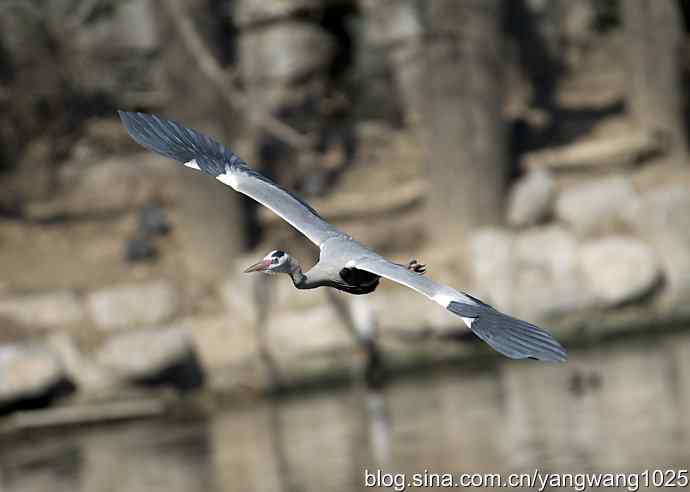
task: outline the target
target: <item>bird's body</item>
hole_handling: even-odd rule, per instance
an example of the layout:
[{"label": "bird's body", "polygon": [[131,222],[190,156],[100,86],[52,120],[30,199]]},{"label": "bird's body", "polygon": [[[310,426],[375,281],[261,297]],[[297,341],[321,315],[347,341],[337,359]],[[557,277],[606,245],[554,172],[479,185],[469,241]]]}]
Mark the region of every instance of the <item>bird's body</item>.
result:
[{"label": "bird's body", "polygon": [[321,248],[319,262],[305,273],[294,258],[281,251],[274,251],[246,270],[269,273],[284,273],[290,275],[295,286],[300,289],[330,287],[352,294],[367,294],[375,291],[381,277],[402,284],[416,291],[462,318],[466,325],[479,337],[499,352],[511,358],[533,358],[550,361],[564,361],[567,357],[565,350],[549,333],[527,322],[510,317],[477,299],[447,286],[438,284],[423,274],[424,266],[412,262],[407,266],[391,262],[336,228],[325,220],[309,205],[250,167],[240,158],[215,141],[178,123],[147,114],[119,112],[120,116],[131,137],[145,148],[183,163],[187,167],[202,171],[269,208]]},{"label": "bird's body", "polygon": [[347,236],[338,236],[328,240],[322,245],[319,261],[305,276],[332,282],[328,286],[353,294],[365,294],[373,292],[378,285],[380,276],[374,273],[356,268],[356,258],[366,257],[369,250],[351,237]]}]

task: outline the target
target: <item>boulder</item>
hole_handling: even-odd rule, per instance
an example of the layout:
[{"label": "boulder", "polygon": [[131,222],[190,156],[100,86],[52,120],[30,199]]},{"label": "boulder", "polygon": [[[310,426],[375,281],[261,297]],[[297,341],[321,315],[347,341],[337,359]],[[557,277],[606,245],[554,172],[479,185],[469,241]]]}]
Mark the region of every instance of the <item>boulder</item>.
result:
[{"label": "boulder", "polygon": [[424,37],[426,28],[416,0],[363,0],[358,2],[363,14],[362,26],[357,28],[357,62],[360,66],[359,74],[380,74],[382,66],[390,66],[395,76],[392,82],[389,77],[378,76],[378,80],[367,76],[366,84],[367,90],[362,93],[365,111],[383,111],[372,119],[381,119],[381,114],[389,114],[393,117],[385,120],[393,121],[400,117],[400,108],[404,108],[406,118],[412,127],[419,122],[425,102],[423,89],[428,78],[424,63],[409,63],[426,55]]},{"label": "boulder", "polygon": [[543,170],[536,170],[530,172],[520,179],[512,188],[508,197],[507,220],[510,225],[516,227],[524,227],[537,224],[545,219],[549,214],[556,195],[556,184],[551,174]]},{"label": "boulder", "polygon": [[557,218],[571,227],[578,235],[585,236],[598,235],[615,231],[627,230],[627,217],[631,208],[635,206],[638,197],[629,179],[621,176],[615,176],[609,178],[575,185],[561,192],[555,203],[555,214]]},{"label": "boulder", "polygon": [[578,264],[588,289],[596,295],[601,304],[608,306],[613,306],[637,300],[650,293],[660,280],[661,270],[654,250],[643,242],[635,238],[620,236],[614,236],[591,241],[581,246],[578,255]]},{"label": "boulder", "polygon": [[688,306],[690,295],[690,188],[686,185],[672,185],[650,191],[643,195],[629,215],[628,219],[635,232],[654,248],[663,268],[665,280],[665,297],[669,304],[678,307]]},{"label": "boulder", "polygon": [[323,305],[313,308],[271,313],[266,325],[266,347],[270,356],[270,361],[265,360],[269,385],[282,384],[299,381],[306,381],[312,378],[321,378],[326,374],[350,372],[360,360],[355,357],[357,346],[354,338],[331,305]]},{"label": "boulder", "polygon": [[399,44],[422,37],[424,32],[423,24],[414,1],[401,0],[361,0],[361,5],[365,12],[365,17],[368,24],[366,33],[371,44],[389,46]]},{"label": "boulder", "polygon": [[498,229],[485,229],[478,232],[472,240],[472,258],[477,290],[472,294],[501,310],[523,319],[538,323],[551,322],[554,318],[591,308],[596,304],[594,296],[583,284],[578,268],[578,242],[573,233],[561,225],[554,224],[546,226],[536,227],[516,233]]},{"label": "boulder", "polygon": [[[261,316],[265,316],[268,312],[261,313],[261,309],[275,312],[282,309],[302,309],[317,306],[328,302],[324,289],[302,290],[297,290],[287,276],[243,275],[233,273],[219,285],[220,296],[228,312],[251,324],[256,324]],[[237,273],[256,261],[257,257],[253,256],[238,260],[234,269]]]},{"label": "boulder", "polygon": [[330,62],[334,48],[334,42],[332,36],[317,24],[294,20],[285,21],[245,31],[240,38],[240,52],[254,54],[242,59],[242,71],[246,78],[248,85],[275,83],[282,84],[296,81],[327,66]]},{"label": "boulder", "polygon": [[532,271],[518,273],[516,282],[514,308],[510,314],[517,317],[537,324],[550,330],[550,325],[555,319],[578,313],[582,313],[598,305],[596,296],[584,286],[582,280],[576,276],[568,277],[552,277],[536,274]]},{"label": "boulder", "polygon": [[269,344],[274,353],[278,354],[278,357],[296,359],[316,353],[337,353],[340,349],[354,348],[354,340],[347,327],[329,304],[307,309],[277,312],[269,318],[267,327]]},{"label": "boulder", "polygon": [[162,158],[151,153],[137,153],[127,157],[118,157],[101,160],[96,163],[89,159],[83,162],[72,162],[64,167],[60,176],[60,181],[66,192],[58,196],[54,200],[30,203],[25,211],[29,217],[36,220],[47,220],[53,217],[64,215],[78,215],[129,211],[153,202],[167,203],[174,200],[176,169]]},{"label": "boulder", "polygon": [[207,384],[210,388],[225,391],[233,389],[246,389],[250,387],[261,387],[264,374],[260,361],[258,347],[258,336],[254,325],[227,314],[205,315],[186,318],[180,321],[179,325],[189,328],[200,362],[208,376]]},{"label": "boulder", "polygon": [[122,124],[119,118],[112,117],[113,115],[90,118],[83,123],[83,135],[74,144],[71,150],[71,155],[75,160],[84,162],[88,160],[95,161],[99,160],[106,156],[122,155],[134,153],[142,154],[141,148],[136,142],[132,140],[128,133],[122,131]]},{"label": "boulder", "polygon": [[514,283],[514,291],[515,301],[513,314],[534,322],[541,322],[554,317],[585,309],[593,304],[592,295],[584,288],[577,272],[577,261],[578,243],[572,232],[559,225],[550,225],[526,230],[516,236],[515,254],[517,259],[517,270]]},{"label": "boulder", "polygon": [[[254,325],[258,322],[261,314],[260,298],[269,303],[272,296],[272,287],[268,282],[272,279],[259,275],[240,275],[233,273],[225,280],[220,283],[219,288],[220,297],[226,309],[231,316],[240,320],[246,323]],[[241,272],[239,264],[248,266],[257,260],[248,258],[243,262],[238,262],[237,266],[234,270]]]},{"label": "boulder", "polygon": [[519,265],[521,269],[541,269],[556,277],[572,274],[576,263],[577,243],[576,239],[572,233],[560,225],[550,225],[524,231],[516,236],[515,245],[515,251]]},{"label": "boulder", "polygon": [[394,334],[399,337],[411,340],[418,340],[433,334],[444,333],[448,330],[464,329],[465,325],[458,317],[422,296],[407,288],[394,288],[379,287],[375,296],[367,296],[367,300],[374,315],[378,332],[382,335]]},{"label": "boulder", "polygon": [[21,296],[11,297],[0,300],[0,318],[8,318],[14,322],[32,327],[62,327],[83,322],[85,318],[84,308],[75,293],[66,290],[31,294]]},{"label": "boulder", "polygon": [[239,26],[244,27],[248,27],[254,24],[266,23],[278,20],[284,20],[300,12],[311,10],[323,9],[325,1],[321,0],[304,0],[278,1],[272,0],[259,2],[252,0],[241,0],[232,3],[233,9],[233,21]]},{"label": "boulder", "polygon": [[145,329],[112,335],[103,344],[96,354],[96,360],[104,367],[112,371],[119,379],[133,383],[149,385],[167,384],[183,390],[195,388],[203,383],[204,375],[198,360],[192,337],[188,330],[178,327],[161,327]]},{"label": "boulder", "polygon": [[5,413],[21,409],[39,408],[49,405],[54,399],[72,392],[75,388],[69,379],[58,357],[45,346],[38,344],[9,344],[0,346],[0,413]]},{"label": "boulder", "polygon": [[72,336],[62,333],[54,333],[46,339],[46,344],[60,361],[69,379],[78,386],[81,395],[87,394],[100,396],[112,393],[116,386],[116,382],[111,373],[95,363],[93,359],[82,352]]},{"label": "boulder", "polygon": [[164,322],[172,318],[177,311],[178,295],[176,289],[167,281],[156,281],[142,284],[128,284],[104,288],[93,292],[87,296],[87,303],[91,316],[98,327],[107,330],[124,328],[136,325],[150,325]]},{"label": "boulder", "polygon": [[78,76],[74,76],[74,82],[82,92],[104,94],[113,97],[117,105],[128,105],[125,101],[132,100],[143,93],[149,93],[160,88],[161,68],[158,57],[150,56],[160,48],[162,39],[159,35],[159,10],[153,0],[142,0],[134,2],[126,2],[119,4],[107,15],[95,15],[75,29],[70,37],[71,56],[65,59]]},{"label": "boulder", "polygon": [[496,305],[498,309],[509,310],[513,304],[514,278],[517,266],[515,251],[515,236],[511,232],[495,228],[479,229],[471,238],[471,264],[476,285],[479,291],[486,294],[485,302]]},{"label": "boulder", "polygon": [[[47,115],[42,109],[47,105],[54,108],[63,108],[68,96],[63,88],[65,74],[62,70],[62,60],[56,54],[55,32],[46,28],[46,13],[40,10],[35,14],[29,14],[31,7],[24,2],[14,5],[10,2],[1,2],[0,25],[0,35],[2,78],[0,96],[2,115],[0,122],[0,143],[3,157],[0,167],[4,171],[14,170],[21,161],[24,150],[39,136],[48,133],[40,131],[50,124],[62,124],[75,116],[73,110],[70,115],[56,114]],[[14,183],[6,189],[6,182],[13,181],[8,174],[3,172],[0,206],[14,205],[14,198],[22,200],[15,191]],[[48,167],[39,162],[25,162],[31,171],[45,171]],[[48,140],[48,149],[54,148],[52,142]],[[55,113],[67,113],[59,110]]]},{"label": "boulder", "polygon": [[[278,278],[259,275],[245,275],[230,279],[221,285],[221,293],[228,311],[228,316],[215,321],[201,322],[201,327],[206,331],[206,335],[198,334],[197,343],[203,351],[205,360],[216,366],[221,363],[244,370],[249,369],[249,376],[260,382],[268,376],[268,384],[273,384],[280,380],[284,382],[302,380],[311,376],[353,367],[352,351],[356,346],[356,341],[338,308],[325,289],[316,289],[309,291],[297,291],[288,278]],[[344,310],[350,311],[351,296],[333,291],[334,296],[342,296]],[[249,356],[259,362],[262,375],[257,376],[253,368],[247,364]],[[232,339],[233,348],[219,349],[223,344],[215,346],[213,340]],[[261,331],[265,334],[264,343],[271,360],[264,359],[261,353]],[[230,375],[222,384],[233,385],[234,376]]]},{"label": "boulder", "polygon": [[204,367],[218,369],[225,367],[236,367],[248,364],[252,359],[256,358],[258,353],[256,328],[250,324],[242,322],[225,314],[220,315],[210,315],[196,316],[183,319],[179,324],[189,328],[196,350]]}]

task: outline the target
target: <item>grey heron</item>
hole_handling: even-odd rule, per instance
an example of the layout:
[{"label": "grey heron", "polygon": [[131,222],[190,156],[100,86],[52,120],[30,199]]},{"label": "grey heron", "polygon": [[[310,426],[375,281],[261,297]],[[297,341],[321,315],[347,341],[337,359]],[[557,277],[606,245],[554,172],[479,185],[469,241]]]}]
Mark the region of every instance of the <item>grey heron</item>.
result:
[{"label": "grey heron", "polygon": [[282,250],[271,251],[258,262],[248,268],[245,272],[282,273],[290,276],[297,289],[310,289],[326,286],[352,294],[367,294],[374,291],[382,278],[407,286],[460,317],[470,330],[499,353],[513,359],[531,358],[545,361],[560,362],[567,360],[566,350],[548,332],[532,324],[505,314],[471,295],[433,281],[424,274],[424,266],[412,262],[406,266],[389,261],[324,220],[310,205],[250,167],[238,156],[211,138],[171,120],[167,120],[151,114],[118,111],[119,115],[130,136],[146,149],[179,162],[190,168],[204,172],[270,209],[320,248],[319,262],[306,272],[297,260]]}]

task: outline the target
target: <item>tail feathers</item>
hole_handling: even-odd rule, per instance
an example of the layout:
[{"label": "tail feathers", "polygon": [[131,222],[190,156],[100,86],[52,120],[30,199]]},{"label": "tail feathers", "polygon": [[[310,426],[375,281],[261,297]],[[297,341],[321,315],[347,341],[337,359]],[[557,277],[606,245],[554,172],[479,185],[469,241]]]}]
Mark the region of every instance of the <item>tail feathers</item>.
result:
[{"label": "tail feathers", "polygon": [[458,302],[452,302],[447,306],[448,310],[464,318],[472,331],[480,338],[501,354],[513,359],[531,358],[551,362],[563,362],[567,360],[567,353],[560,343],[555,340],[548,332],[530,323],[506,315],[487,305],[481,305],[475,306]]},{"label": "tail feathers", "polygon": [[120,118],[128,133],[134,140],[145,148],[156,153],[183,163],[187,163],[195,160],[200,169],[215,177],[226,172],[225,165],[241,164],[241,159],[217,142],[205,135],[190,129],[174,121],[162,119],[156,115],[118,111]]}]

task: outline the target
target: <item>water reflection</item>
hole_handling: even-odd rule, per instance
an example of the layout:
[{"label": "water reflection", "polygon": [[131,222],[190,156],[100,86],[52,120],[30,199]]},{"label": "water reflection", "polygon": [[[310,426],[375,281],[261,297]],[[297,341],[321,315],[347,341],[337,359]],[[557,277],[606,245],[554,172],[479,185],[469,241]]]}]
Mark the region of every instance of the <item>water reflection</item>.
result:
[{"label": "water reflection", "polygon": [[566,366],[547,366],[535,363],[502,362],[488,370],[448,370],[426,373],[390,384],[381,394],[356,387],[286,399],[225,411],[205,421],[138,423],[114,427],[48,435],[0,447],[0,489],[4,492],[186,492],[362,490],[364,468],[400,472],[530,472],[536,467],[552,471],[641,471],[646,468],[687,467],[690,456],[690,423],[686,417],[690,410],[690,333],[605,346],[575,353]]}]

